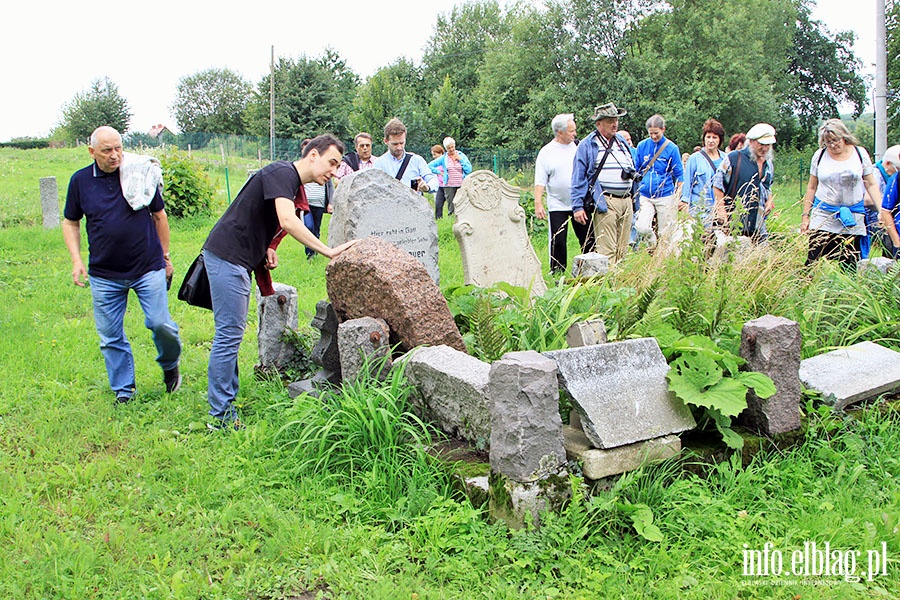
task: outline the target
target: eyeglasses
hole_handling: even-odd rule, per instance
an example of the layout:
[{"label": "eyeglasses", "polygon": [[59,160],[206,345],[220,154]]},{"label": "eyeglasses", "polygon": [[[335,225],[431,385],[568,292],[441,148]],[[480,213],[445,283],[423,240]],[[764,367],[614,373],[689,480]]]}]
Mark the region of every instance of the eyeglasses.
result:
[{"label": "eyeglasses", "polygon": [[844,140],[840,138],[835,139],[827,140],[826,139],[825,144],[828,146],[833,147],[838,146],[844,142]]}]

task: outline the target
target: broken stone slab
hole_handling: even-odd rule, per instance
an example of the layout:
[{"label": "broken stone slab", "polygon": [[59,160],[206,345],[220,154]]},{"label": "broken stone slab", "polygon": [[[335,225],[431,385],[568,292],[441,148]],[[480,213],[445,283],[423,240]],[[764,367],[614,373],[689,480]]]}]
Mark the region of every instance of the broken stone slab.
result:
[{"label": "broken stone slab", "polygon": [[558,472],[567,460],[563,446],[562,423],[559,411],[559,394],[556,362],[534,351],[508,353],[490,365],[490,396],[491,416],[490,461],[492,470],[520,482],[530,482]]},{"label": "broken stone slab", "polygon": [[800,362],[799,378],[806,387],[820,392],[826,404],[841,410],[848,406],[900,388],[900,353],[872,342],[862,342],[848,347],[841,348],[806,359]]},{"label": "broken stone slab", "polygon": [[647,463],[666,459],[678,455],[681,450],[681,439],[675,435],[670,435],[609,449],[600,449],[593,447],[583,431],[570,427],[564,427],[565,447],[569,459],[579,461],[584,476],[588,479],[597,480],[635,470]]},{"label": "broken stone slab", "polygon": [[343,381],[355,381],[367,363],[371,369],[378,367],[379,371],[371,374],[378,379],[382,379],[391,369],[389,336],[390,332],[387,323],[382,319],[376,319],[369,316],[356,319],[352,319],[339,324],[337,334],[342,376]]},{"label": "broken stone slab", "polygon": [[607,256],[594,252],[581,254],[574,257],[573,262],[572,273],[573,277],[590,277],[604,275],[609,272],[609,259]]},{"label": "broken stone slab", "polygon": [[557,362],[561,387],[565,389],[579,414],[584,432],[596,448],[607,449],[690,430],[696,426],[690,410],[669,391],[666,377],[669,367],[655,339],[642,338],[632,340],[547,352],[543,353]]},{"label": "broken stone slab", "polygon": [[801,350],[801,336],[799,324],[792,320],[771,315],[766,315],[745,323],[742,332],[740,355],[747,361],[746,365],[749,370],[763,373],[773,380],[777,392],[765,400],[754,395],[752,388],[747,395],[747,408],[740,416],[741,423],[768,436],[800,428],[800,410],[801,388],[799,374]]},{"label": "broken stone slab", "polygon": [[516,481],[494,472],[489,476],[489,513],[492,519],[503,521],[512,529],[521,529],[527,522],[539,526],[541,513],[558,510],[572,497],[567,472],[563,471],[557,475],[534,482],[524,483]]},{"label": "broken stone slab", "polygon": [[452,229],[460,248],[465,283],[490,288],[501,281],[530,290],[531,296],[542,296],[547,290],[542,274],[541,263],[532,245],[526,229],[526,215],[519,202],[519,191],[491,171],[479,170],[466,177],[454,199],[456,222]]},{"label": "broken stone slab", "polygon": [[605,343],[608,341],[606,328],[604,320],[593,320],[574,323],[568,330],[566,334],[566,342],[570,348],[580,347]]},{"label": "broken stone slab", "polygon": [[489,390],[491,365],[445,345],[429,347],[418,347],[396,361],[405,365],[405,372],[408,382],[417,390],[412,399],[422,411],[425,418],[436,423],[440,428],[451,436],[463,438],[482,448],[489,445],[491,438],[491,405]]},{"label": "broken stone slab", "polygon": [[369,237],[359,241],[330,262],[326,269],[326,283],[328,294],[341,320],[368,317],[384,319],[390,328],[391,346],[399,345],[403,353],[419,345],[446,345],[465,352],[465,345],[445,299],[436,283],[430,278],[424,266],[397,246],[377,237]]},{"label": "broken stone slab", "polygon": [[319,390],[313,383],[311,379],[305,379],[300,381],[290,383],[287,387],[289,397],[293,399],[305,393],[318,398]]},{"label": "broken stone slab", "polygon": [[263,369],[281,369],[289,365],[299,351],[296,346],[285,339],[286,332],[296,331],[298,323],[298,296],[296,288],[281,283],[273,282],[274,294],[267,296],[262,296],[257,289],[258,321],[258,352],[259,366]]},{"label": "broken stone slab", "polygon": [[869,270],[876,270],[883,274],[887,274],[891,268],[896,264],[895,260],[885,257],[874,257],[876,258],[864,259],[857,262],[857,270],[860,274]]}]

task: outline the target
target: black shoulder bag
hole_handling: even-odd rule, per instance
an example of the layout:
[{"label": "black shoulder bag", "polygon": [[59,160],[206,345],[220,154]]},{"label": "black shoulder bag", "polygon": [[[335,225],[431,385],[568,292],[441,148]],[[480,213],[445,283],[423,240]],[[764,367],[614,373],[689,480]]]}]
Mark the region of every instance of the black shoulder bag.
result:
[{"label": "black shoulder bag", "polygon": [[177,295],[178,299],[186,302],[191,305],[212,310],[212,305],[210,287],[207,273],[205,268],[204,257],[202,251],[188,269],[186,273]]}]

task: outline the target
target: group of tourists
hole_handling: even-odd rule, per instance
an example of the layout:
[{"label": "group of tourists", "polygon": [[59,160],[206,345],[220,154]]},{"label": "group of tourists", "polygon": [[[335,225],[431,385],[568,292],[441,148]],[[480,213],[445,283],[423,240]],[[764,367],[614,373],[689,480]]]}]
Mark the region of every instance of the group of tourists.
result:
[{"label": "group of tourists", "polygon": [[[746,132],[733,134],[725,151],[726,132],[719,120],[707,119],[699,136],[702,143],[692,154],[682,155],[677,145],[665,136],[665,119],[657,113],[646,120],[647,138],[634,146],[627,131],[618,130],[619,119],[628,113],[609,103],[596,107],[590,119],[595,129],[579,142],[573,114],[558,114],[550,123],[555,137],[539,151],[535,165],[534,197],[536,217],[549,220],[549,251],[551,272],[564,272],[567,267],[567,230],[570,222],[583,253],[597,252],[607,257],[611,265],[621,260],[629,249],[644,245],[652,251],[660,245],[677,246],[698,222],[708,240],[724,240],[731,234],[748,236],[754,244],[767,241],[766,220],[774,209],[772,149],[776,142],[776,130],[767,123],[757,123]],[[896,168],[900,165],[900,146],[891,147],[876,165],[840,119],[829,119],[819,128],[818,149],[811,160],[809,184],[804,197],[801,231],[809,234],[808,264],[825,257],[850,265],[867,256],[873,239],[882,245],[887,256],[894,256],[900,247]],[[679,211],[692,218],[678,219]]]},{"label": "group of tourists", "polygon": [[[203,246],[202,256],[209,283],[215,331],[207,369],[210,428],[218,430],[242,427],[234,404],[239,390],[238,352],[246,329],[251,289],[251,271],[262,296],[274,294],[270,272],[279,265],[277,249],[282,239],[290,235],[305,246],[309,258],[317,253],[332,259],[354,244],[356,240],[331,248],[318,239],[323,215],[330,211],[335,181],[361,170],[378,168],[418,192],[438,192],[442,201],[435,206],[437,219],[445,202],[452,215],[454,194],[473,167],[465,154],[457,150],[452,137],[443,139],[442,153],[430,163],[405,149],[407,129],[399,119],[391,119],[384,128],[385,155],[372,157],[372,135],[361,131],[354,139],[355,151],[346,153],[342,142],[330,134],[303,141],[299,160],[273,162],[252,175],[212,229]],[[124,153],[121,135],[107,125],[92,132],[88,149],[94,162],[71,176],[64,210],[63,237],[73,263],[72,281],[83,288],[89,278],[96,326],[109,380],[117,404],[131,403],[137,393],[133,355],[123,326],[129,291],[134,290],[145,316],[145,326],[151,331],[167,394],[178,390],[183,380],[179,365],[183,348],[178,329],[168,310],[168,292],[174,272],[169,249],[170,232],[162,195],[162,172],[157,159]],[[86,268],[81,255],[81,218],[86,220],[89,260]]]}]

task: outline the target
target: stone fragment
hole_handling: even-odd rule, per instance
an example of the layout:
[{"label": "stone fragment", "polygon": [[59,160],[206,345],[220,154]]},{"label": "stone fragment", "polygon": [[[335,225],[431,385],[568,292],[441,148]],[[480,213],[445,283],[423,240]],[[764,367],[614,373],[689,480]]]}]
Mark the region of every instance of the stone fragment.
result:
[{"label": "stone fragment", "polygon": [[579,461],[583,474],[587,479],[596,480],[635,470],[647,463],[667,459],[681,452],[681,442],[678,436],[670,435],[608,449],[598,449],[593,447],[583,431],[570,427],[564,427],[565,448],[569,459]]},{"label": "stone fragment", "polygon": [[874,257],[876,258],[864,259],[857,262],[857,269],[859,273],[863,273],[870,269],[879,271],[881,273],[886,274],[896,263],[896,261],[892,259],[884,257]]},{"label": "stone fragment", "polygon": [[539,526],[541,512],[559,510],[571,497],[571,489],[565,471],[558,475],[532,482],[524,483],[513,480],[493,471],[489,478],[489,513],[492,519],[502,521],[512,529],[520,529],[528,523]]},{"label": "stone fragment", "polygon": [[296,288],[276,282],[272,284],[276,293],[269,296],[261,296],[257,289],[258,323],[258,350],[259,366],[263,369],[284,369],[296,357],[298,350],[295,345],[285,339],[285,334],[296,330],[298,325],[298,296]]},{"label": "stone fragment", "polygon": [[60,223],[59,200],[58,189],[56,177],[41,177],[39,183],[43,228],[48,229],[59,227]]},{"label": "stone fragment", "polygon": [[749,427],[768,435],[786,432],[800,428],[800,408],[801,388],[799,375],[801,348],[801,335],[798,323],[785,318],[767,315],[747,322],[743,327],[740,354],[747,362],[746,366],[748,370],[761,372],[773,379],[777,392],[768,399],[759,399],[751,389],[747,396],[748,408],[741,414],[741,421]]},{"label": "stone fragment", "polygon": [[559,395],[556,362],[534,351],[509,352],[490,366],[491,429],[490,460],[492,470],[520,482],[534,481],[549,474],[556,474],[567,459],[562,443],[562,423],[559,412]]},{"label": "stone fragment", "polygon": [[427,420],[434,422],[449,435],[467,440],[482,448],[487,446],[491,439],[491,412],[489,390],[491,365],[445,345],[429,347],[420,347],[400,359],[405,365],[405,372],[408,381],[416,390],[414,400]]},{"label": "stone fragment", "polygon": [[581,321],[574,323],[569,329],[566,334],[566,342],[570,348],[580,347],[598,344],[606,343],[608,339],[604,320]]},{"label": "stone fragment", "polygon": [[391,368],[389,337],[390,333],[388,325],[384,320],[366,317],[346,321],[338,325],[338,340],[342,377],[343,381],[353,381],[358,377],[366,363],[373,369],[378,367],[379,371],[372,374],[380,380]]},{"label": "stone fragment", "polygon": [[424,265],[429,275],[435,283],[439,283],[437,226],[430,206],[424,197],[378,169],[369,169],[346,176],[337,188],[332,201],[333,213],[328,228],[329,246],[335,246],[350,240],[374,236],[385,240],[407,252]]},{"label": "stone fragment", "polygon": [[531,244],[525,225],[525,213],[519,202],[519,194],[517,190],[488,170],[481,170],[472,173],[465,179],[454,200],[457,221],[452,228],[460,247],[465,283],[487,288],[502,282],[529,289],[533,296],[542,296],[547,288],[542,276],[541,264]]},{"label": "stone fragment", "polygon": [[326,283],[329,297],[342,320],[366,317],[380,318],[387,322],[391,332],[390,346],[399,344],[402,352],[420,345],[446,345],[465,352],[465,346],[444,297],[421,263],[393,244],[376,237],[369,237],[357,243],[332,260],[326,269]]},{"label": "stone fragment", "polygon": [[341,380],[341,368],[337,336],[338,320],[332,304],[326,301],[319,301],[316,305],[316,313],[311,322],[311,326],[320,331],[320,339],[313,348],[311,358],[314,363],[323,368],[317,375],[318,380],[324,380],[334,384],[339,384]]},{"label": "stone fragment", "polygon": [[690,410],[669,391],[666,377],[669,367],[655,339],[644,338],[548,352],[543,354],[557,361],[561,386],[565,389],[581,418],[581,423],[585,433],[595,447],[606,449],[689,430],[696,426]]},{"label": "stone fragment", "polygon": [[836,409],[843,409],[849,405],[873,398],[896,389],[900,386],[900,353],[872,342],[863,342],[828,352],[801,361],[799,375],[801,381],[806,387],[820,392],[825,403]]},{"label": "stone fragment", "polygon": [[609,268],[609,259],[607,256],[594,252],[581,254],[574,257],[573,261],[572,274],[573,277],[590,277],[608,274]]}]

